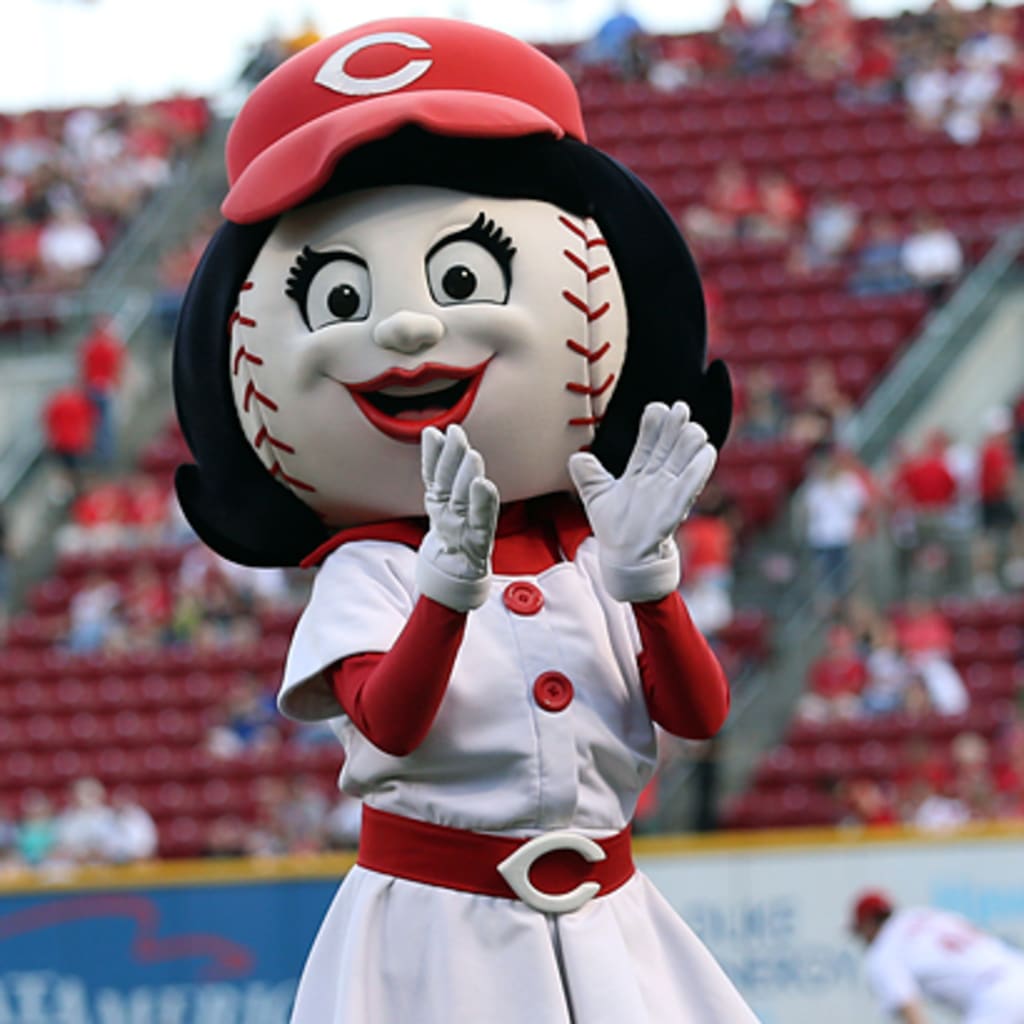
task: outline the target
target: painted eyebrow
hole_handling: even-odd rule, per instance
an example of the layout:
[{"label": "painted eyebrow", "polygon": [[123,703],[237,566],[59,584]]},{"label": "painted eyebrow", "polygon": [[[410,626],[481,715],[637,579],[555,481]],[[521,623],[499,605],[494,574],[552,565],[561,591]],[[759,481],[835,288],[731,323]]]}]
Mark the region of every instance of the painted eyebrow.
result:
[{"label": "painted eyebrow", "polygon": [[442,248],[454,242],[464,240],[476,243],[487,249],[496,260],[501,268],[507,289],[511,284],[511,263],[516,251],[512,237],[483,212],[480,212],[472,223],[466,227],[444,236],[429,249],[425,257],[427,262]]},{"label": "painted eyebrow", "polygon": [[306,310],[306,301],[311,282],[320,269],[331,262],[346,261],[369,270],[367,262],[356,254],[343,250],[316,251],[307,245],[303,247],[289,270],[284,291],[286,296],[294,301],[308,329],[312,330]]}]

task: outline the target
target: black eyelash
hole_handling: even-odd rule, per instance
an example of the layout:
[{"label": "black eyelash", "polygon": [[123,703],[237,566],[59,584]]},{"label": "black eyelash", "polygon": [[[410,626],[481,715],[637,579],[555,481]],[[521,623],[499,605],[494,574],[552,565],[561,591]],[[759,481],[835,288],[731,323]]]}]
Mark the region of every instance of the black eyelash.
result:
[{"label": "black eyelash", "polygon": [[479,242],[489,248],[500,262],[508,264],[517,251],[510,236],[505,233],[502,228],[497,225],[493,219],[487,218],[484,212],[480,212],[472,224],[458,235],[449,237],[462,237]]},{"label": "black eyelash", "polygon": [[348,260],[366,268],[365,261],[350,253],[337,251],[319,252],[306,245],[299,253],[286,278],[285,295],[296,303],[307,329],[312,330],[307,311],[307,298],[310,285],[313,279],[322,267],[331,262],[339,260]]},{"label": "black eyelash", "polygon": [[489,251],[499,264],[503,275],[506,291],[511,285],[511,264],[516,251],[512,238],[482,211],[469,226],[446,236],[434,244],[427,253],[425,258],[428,262],[434,254],[447,245],[456,241],[468,240],[480,245]]}]

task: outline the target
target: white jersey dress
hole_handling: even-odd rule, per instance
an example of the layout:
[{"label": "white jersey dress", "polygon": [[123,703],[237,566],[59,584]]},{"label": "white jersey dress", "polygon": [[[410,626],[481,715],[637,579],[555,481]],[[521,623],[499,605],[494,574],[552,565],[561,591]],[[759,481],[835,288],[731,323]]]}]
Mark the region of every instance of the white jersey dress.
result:
[{"label": "white jersey dress", "polygon": [[[381,811],[461,829],[525,838],[563,828],[594,838],[616,834],[630,822],[638,795],[653,773],[657,747],[637,668],[639,637],[630,607],[611,600],[599,583],[595,541],[587,539],[572,558],[531,576],[494,576],[489,601],[468,615],[465,634],[438,714],[424,742],[407,757],[390,756],[371,744],[341,711],[322,670],[348,655],[390,649],[415,607],[415,549],[382,539],[351,541],[333,552],[321,567],[292,643],[279,702],[284,713],[305,720],[329,718],[346,751],[341,787]],[[642,874],[570,914],[542,914],[518,900],[473,894],[401,879],[357,866],[347,875],[319,931],[299,984],[292,1024],[756,1024],[756,1019],[705,947]],[[533,680],[551,670],[567,675],[574,689],[570,704],[555,714],[537,706]],[[505,588],[518,579],[537,586],[544,606],[534,613],[518,613],[502,600]]]},{"label": "white jersey dress", "polygon": [[925,998],[932,999],[961,1013],[964,1024],[1024,1024],[1024,955],[993,936],[977,930],[957,915],[928,908],[909,908],[895,912],[885,923],[869,947],[865,961],[867,980],[883,1009],[892,1013],[908,1003]]}]

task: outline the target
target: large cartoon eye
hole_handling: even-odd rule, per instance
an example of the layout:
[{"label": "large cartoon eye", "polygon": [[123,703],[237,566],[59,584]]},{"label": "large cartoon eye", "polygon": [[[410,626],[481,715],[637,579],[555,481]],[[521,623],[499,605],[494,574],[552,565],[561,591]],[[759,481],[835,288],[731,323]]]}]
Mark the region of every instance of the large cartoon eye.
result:
[{"label": "large cartoon eye", "polygon": [[310,330],[317,330],[330,324],[365,320],[369,316],[371,301],[371,285],[368,267],[360,257],[344,252],[317,252],[306,247],[298,258],[289,278],[286,293],[298,306],[303,319]]},{"label": "large cartoon eye", "polygon": [[442,306],[472,302],[480,302],[502,304],[508,301],[508,289],[501,266],[495,257],[485,248],[473,242],[462,240],[448,243],[427,259],[427,273],[431,294],[435,301]]},{"label": "large cartoon eye", "polygon": [[515,251],[508,237],[481,213],[473,224],[440,240],[427,252],[426,269],[429,287],[434,301],[443,306],[470,303],[507,304],[511,281],[511,261]]}]

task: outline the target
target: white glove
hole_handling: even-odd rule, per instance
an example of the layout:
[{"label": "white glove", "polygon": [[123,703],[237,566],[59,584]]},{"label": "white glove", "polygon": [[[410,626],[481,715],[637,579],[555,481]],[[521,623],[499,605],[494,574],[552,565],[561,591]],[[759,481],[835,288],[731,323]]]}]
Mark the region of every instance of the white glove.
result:
[{"label": "white glove", "polygon": [[689,420],[689,407],[678,401],[670,409],[662,403],[649,403],[643,413],[635,446],[622,476],[616,480],[590,453],[576,453],[569,458],[569,472],[580,495],[598,543],[602,580],[615,600],[633,602],[658,600],[679,587],[681,559],[673,536],[708,480],[718,456],[701,425]]},{"label": "white glove", "polygon": [[422,434],[422,476],[425,488],[425,507],[431,525],[419,549],[416,570],[416,582],[420,593],[456,611],[467,611],[480,606],[487,600],[490,588],[491,556],[498,517],[499,497],[496,486],[484,476],[484,463],[481,455],[470,447],[465,433],[459,425],[450,425],[444,433],[433,427],[427,427]]}]

